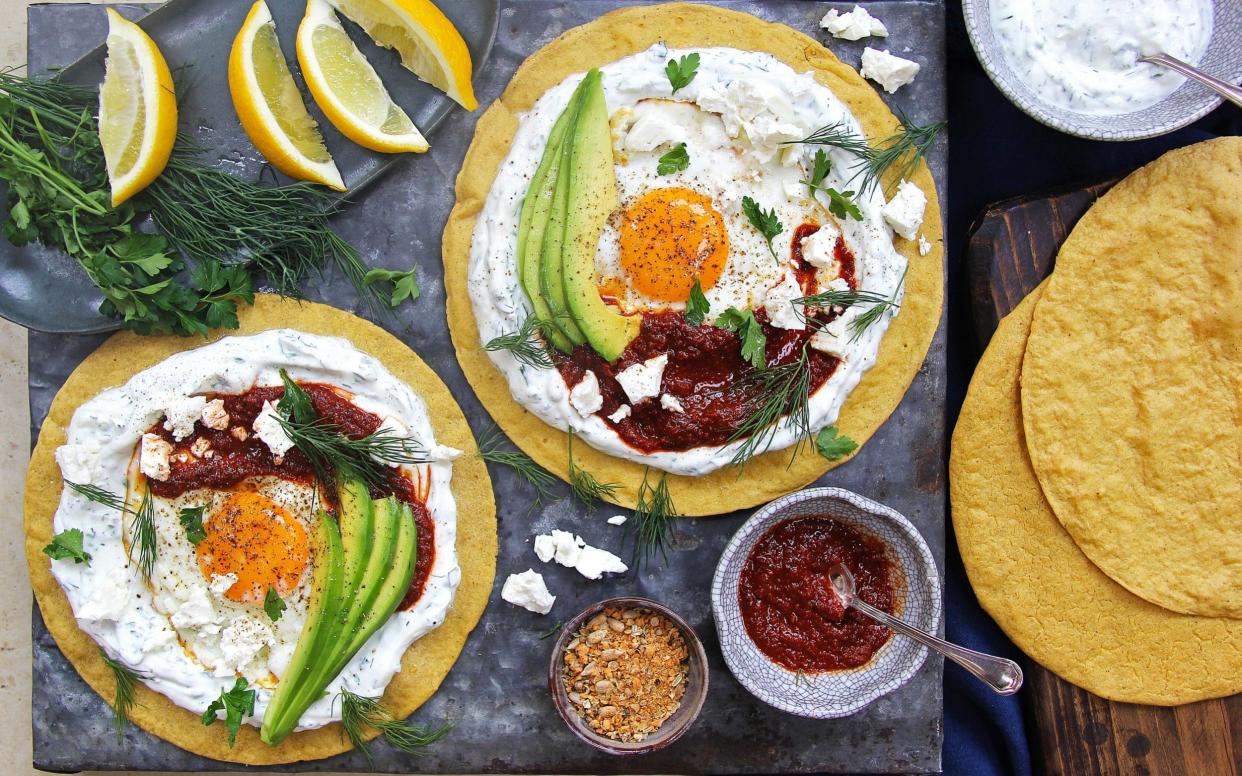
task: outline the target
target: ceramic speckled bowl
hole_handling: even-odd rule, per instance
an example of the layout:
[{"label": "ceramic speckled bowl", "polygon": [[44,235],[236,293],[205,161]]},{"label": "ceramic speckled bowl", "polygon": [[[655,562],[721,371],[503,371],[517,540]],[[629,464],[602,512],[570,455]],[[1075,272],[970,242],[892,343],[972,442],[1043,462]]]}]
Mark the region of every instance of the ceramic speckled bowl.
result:
[{"label": "ceramic speckled bowl", "polygon": [[[1189,124],[1209,113],[1221,103],[1222,98],[1208,88],[1190,80],[1155,105],[1128,113],[1109,115],[1084,114],[1049,104],[1040,99],[1013,70],[1005,59],[994,36],[989,0],[963,0],[963,12],[969,37],[980,62],[994,84],[1018,107],[1041,123],[1070,134],[1091,139],[1117,141],[1142,139],[1166,134]],[[1211,39],[1197,67],[1208,73],[1231,83],[1238,83],[1242,76],[1242,4],[1236,0],[1214,0],[1214,17]]]},{"label": "ceramic speckled bowl", "polygon": [[769,528],[788,519],[827,514],[884,540],[892,550],[905,580],[904,597],[897,615],[918,628],[935,633],[941,617],[941,591],[939,575],[930,551],[916,528],[897,511],[852,492],[838,488],[815,488],[797,492],[773,501],[755,513],[734,535],[718,562],[712,585],[712,606],[723,654],[730,671],[754,696],[783,711],[811,718],[832,718],[850,715],[905,684],[924,662],[928,650],[909,638],[894,634],[865,665],[855,669],[799,675],[773,662],[759,650],[744,628],[737,594],[741,571],[754,545]]}]

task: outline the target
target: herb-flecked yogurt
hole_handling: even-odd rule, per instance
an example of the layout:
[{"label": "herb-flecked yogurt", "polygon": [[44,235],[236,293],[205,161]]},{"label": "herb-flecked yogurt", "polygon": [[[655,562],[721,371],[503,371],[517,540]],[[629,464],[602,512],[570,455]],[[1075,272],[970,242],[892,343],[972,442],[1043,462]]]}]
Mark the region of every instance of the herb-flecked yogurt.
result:
[{"label": "herb-flecked yogurt", "polygon": [[[838,124],[853,134],[862,135],[861,127],[846,105],[808,72],[801,74],[769,54],[728,48],[673,50],[659,43],[645,51],[601,66],[606,101],[616,135],[619,119],[652,99],[682,101],[718,117],[742,158],[780,159],[768,165],[769,177],[790,180],[796,192],[803,189],[816,150],[824,150],[833,164],[824,185],[847,191],[860,160],[840,148],[782,142],[805,137],[824,126]],[[521,117],[511,145],[478,217],[473,234],[468,275],[469,291],[482,343],[517,330],[530,313],[530,304],[519,284],[516,257],[519,217],[529,182],[541,158],[551,126],[564,109],[583,75],[579,72],[551,88]],[[507,380],[511,394],[518,403],[550,425],[570,431],[602,452],[681,475],[698,476],[728,465],[743,442],[646,453],[630,446],[598,413],[585,417],[572,406],[570,391],[557,369],[524,364],[504,349],[487,353]],[[856,259],[858,288],[900,301],[906,258],[894,247],[894,235],[882,216],[885,196],[875,187],[855,196],[862,220],[841,219],[837,225]],[[809,420],[812,431],[834,424],[846,398],[873,363],[892,314],[887,313],[848,344],[835,373],[810,397]],[[778,210],[785,205],[762,188],[779,184],[754,175],[718,191],[691,178],[688,172],[657,178],[704,190],[720,208],[740,210],[742,196],[752,196],[776,207],[785,229],[779,239],[786,241],[799,222],[797,213]],[[733,249],[758,235],[750,226],[729,233],[729,262],[755,273],[778,271],[765,245],[750,253]],[[665,69],[668,62],[696,52],[701,60],[693,81],[673,94]],[[747,307],[746,300],[724,300],[721,285],[708,291],[709,321],[732,305]],[[788,448],[800,438],[800,430],[782,421],[771,441],[770,450]],[[605,229],[596,257],[598,269],[609,254],[610,229]],[[703,145],[704,138],[687,137],[693,157]]]},{"label": "herb-flecked yogurt", "polygon": [[[342,339],[282,329],[243,337],[230,337],[171,357],[87,401],[76,410],[66,431],[67,441],[55,454],[65,480],[124,494],[129,485],[135,445],[175,402],[206,393],[240,394],[255,386],[281,385],[281,367],[296,381],[326,383],[350,392],[352,402],[363,410],[403,423],[410,438],[429,453],[430,462],[418,466],[431,474],[426,506],[434,522],[435,558],[421,596],[412,608],[397,612],[371,637],[327,688],[327,693],[301,716],[297,730],[315,728],[341,718],[341,704],[335,700],[342,687],[363,696],[379,697],[401,666],[401,659],[409,645],[444,622],[461,577],[455,548],[456,506],[450,487],[454,450],[436,444],[426,406],[420,397],[376,360]],[[184,532],[157,530],[157,561],[150,588],[126,553],[127,521],[117,509],[90,501],[66,486],[54,518],[54,531],[80,529],[90,564],[52,560],[52,572],[65,593],[80,628],[102,646],[109,656],[134,670],[148,687],[198,715],[223,691],[232,688],[238,674],[228,665],[211,669],[191,655],[187,646],[201,651],[206,662],[221,657],[211,633],[229,624],[203,615],[224,610],[205,579],[182,575],[179,586],[202,589],[171,591],[155,586],[178,556],[177,543],[186,543]],[[306,616],[304,601],[289,600],[289,607],[276,625],[295,641]],[[256,691],[255,714],[244,721],[258,727],[275,687],[250,684]],[[290,655],[270,654],[266,662],[278,679]]]},{"label": "herb-flecked yogurt", "polygon": [[1092,115],[1114,115],[1134,112],[1154,105],[1176,90],[1186,78],[1164,67],[1138,61],[1138,57],[1163,52],[1194,65],[1198,62],[1210,40],[1213,18],[1213,0],[989,0],[992,29],[1006,63],[1040,100],[1052,106]]}]

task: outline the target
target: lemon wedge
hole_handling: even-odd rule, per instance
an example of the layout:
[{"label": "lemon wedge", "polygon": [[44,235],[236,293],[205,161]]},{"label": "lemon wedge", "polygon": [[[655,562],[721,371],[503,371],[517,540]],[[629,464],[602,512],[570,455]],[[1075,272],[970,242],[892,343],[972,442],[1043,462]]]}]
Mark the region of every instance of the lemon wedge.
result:
[{"label": "lemon wedge", "polygon": [[118,206],[145,188],[162,172],[168,161],[176,138],[177,113],[173,82],[168,66],[154,42],[141,28],[108,8],[109,27],[104,81],[100,90],[99,133],[112,193],[112,207]]},{"label": "lemon wedge", "polygon": [[305,81],[318,106],[340,132],[357,144],[379,152],[425,152],[430,146],[408,116],[392,99],[376,72],[348,35],[328,3],[323,0],[308,0],[305,14],[297,34],[297,53]]},{"label": "lemon wedge", "polygon": [[439,89],[468,110],[473,110],[478,106],[472,88],[472,60],[465,42],[451,21],[429,0],[329,0],[336,9],[363,28],[377,44],[398,51],[404,66],[423,80]]},{"label": "lemon wedge", "polygon": [[234,41],[229,57],[229,84],[233,103],[242,126],[260,153],[276,168],[293,178],[316,182],[340,191],[346,188],[320,133],[298,90],[280,47],[272,17],[264,0],[256,0]]}]

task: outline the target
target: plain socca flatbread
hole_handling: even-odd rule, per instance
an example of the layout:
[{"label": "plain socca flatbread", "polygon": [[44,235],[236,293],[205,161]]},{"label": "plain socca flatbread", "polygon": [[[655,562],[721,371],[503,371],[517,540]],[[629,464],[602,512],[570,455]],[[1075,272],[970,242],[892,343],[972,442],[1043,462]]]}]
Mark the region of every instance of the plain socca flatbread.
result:
[{"label": "plain socca flatbread", "polygon": [[[507,436],[538,463],[561,478],[567,477],[567,434],[545,423],[513,400],[505,379],[482,350],[467,284],[471,233],[499,166],[507,154],[521,115],[542,95],[570,75],[643,51],[661,40],[676,48],[723,46],[769,53],[799,72],[811,71],[849,107],[873,142],[889,137],[898,127],[897,119],[870,85],[816,40],[781,24],[770,23],[744,13],[707,6],[681,3],[620,9],[565,33],[524,61],[503,94],[481,118],[456,184],[457,202],[447,223],[443,242],[448,321],[459,363],[480,399]],[[876,365],[867,373],[842,408],[837,426],[862,445],[897,407],[921,365],[941,318],[943,291],[943,256],[939,200],[928,168],[922,162],[912,179],[929,197],[922,233],[933,246],[929,255],[919,256],[915,242],[896,239],[897,249],[910,260],[904,304],[883,339]],[[711,515],[763,503],[809,484],[843,461],[829,462],[808,446],[790,465],[790,450],[772,451],[748,463],[740,477],[732,466],[698,478],[668,475],[668,486],[680,514]],[[575,447],[575,462],[601,481],[622,484],[611,502],[633,508],[645,468],[580,444]]]},{"label": "plain socca flatbread", "polygon": [[[51,561],[41,550],[52,538],[52,520],[60,499],[62,481],[53,453],[65,441],[65,429],[78,405],[108,388],[120,385],[136,373],[178,352],[206,344],[201,338],[145,337],[119,332],[80,364],[57,394],[44,421],[28,471],[25,488],[26,553],[34,592],[47,626],[61,650],[94,691],[110,701],[115,690],[112,675],[100,659],[96,642],[79,629],[63,592],[49,570]],[[454,462],[451,488],[457,505],[457,549],[462,578],[445,623],[410,646],[384,696],[384,704],[400,718],[406,718],[433,694],[456,661],[469,634],[481,616],[491,592],[497,549],[495,509],[490,480],[482,460],[465,454]],[[240,308],[240,330],[215,333],[210,339],[287,327],[320,335],[344,337],[358,349],[379,359],[391,372],[410,386],[425,401],[438,443],[469,452],[475,445],[469,426],[446,386],[406,345],[374,324],[332,307],[259,294],[253,306]],[[205,757],[246,764],[278,764],[329,757],[352,748],[338,724],[293,734],[276,748],[261,742],[256,728],[244,724],[232,749],[223,725],[204,726],[198,717],[140,683],[130,718],[139,727],[182,748]]]},{"label": "plain socca flatbread", "polygon": [[1106,698],[1125,702],[1172,705],[1242,692],[1242,621],[1177,614],[1128,593],[1089,561],[1062,526],[1043,497],[1029,460],[1023,431],[1019,394],[1019,374],[1038,289],[1002,321],[974,374],[953,438],[950,475],[953,526],[966,570],[980,604],[1017,645],[1040,664],[1074,684]]},{"label": "plain socca flatbread", "polygon": [[1181,613],[1242,618],[1242,138],[1221,138],[1173,151],[1127,177],[1099,200],[1078,223],[1059,252],[1055,270],[1036,309],[1022,376],[1023,414],[1031,460],[1052,509],[1087,556],[1108,575],[1139,597]]}]

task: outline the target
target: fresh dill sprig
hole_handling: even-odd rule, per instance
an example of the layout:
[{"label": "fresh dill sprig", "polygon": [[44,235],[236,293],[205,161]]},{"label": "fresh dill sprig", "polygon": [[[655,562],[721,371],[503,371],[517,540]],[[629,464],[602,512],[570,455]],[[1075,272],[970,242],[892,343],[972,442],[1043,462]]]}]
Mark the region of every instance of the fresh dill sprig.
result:
[{"label": "fresh dill sprig", "polygon": [[615,482],[601,482],[592,474],[575,463],[573,453],[574,432],[571,428],[568,433],[568,473],[572,494],[584,505],[589,508],[593,508],[601,500],[613,497],[620,484]]},{"label": "fresh dill sprig", "polygon": [[805,296],[792,300],[792,304],[796,306],[811,307],[825,309],[833,307],[847,308],[863,304],[886,304],[890,300],[886,297],[871,291],[856,289],[840,290],[831,289],[811,295]]},{"label": "fresh dill sprig", "polygon": [[898,295],[903,287],[908,268],[908,264],[890,297],[882,299],[867,310],[849,322],[849,327],[852,333],[850,343],[856,342],[868,328],[880,320],[884,313],[890,309],[899,309],[900,305],[896,301]]},{"label": "fresh dill sprig", "polygon": [[839,148],[860,158],[862,162],[848,181],[861,177],[859,192],[866,192],[887,178],[891,180],[908,179],[947,124],[944,120],[923,125],[916,124],[899,108],[896,112],[899,122],[899,130],[874,147],[842,123],[825,126],[803,139],[786,142],[829,146]]},{"label": "fresh dill sprig", "polygon": [[137,564],[144,578],[149,580],[153,571],[156,558],[157,536],[154,520],[154,505],[149,484],[145,484],[138,510],[134,513],[130,524],[131,542],[129,550],[129,557],[133,561],[135,544],[138,548]]},{"label": "fresh dill sprig", "polygon": [[483,347],[486,351],[506,350],[519,362],[530,366],[548,368],[553,366],[552,359],[541,341],[534,336],[537,332],[542,333],[545,324],[532,314],[525,319],[516,332],[500,335],[488,341]]},{"label": "fresh dill sprig", "polygon": [[435,729],[427,729],[411,725],[408,721],[395,719],[378,699],[364,696],[342,689],[339,697],[341,702],[343,730],[353,746],[363,752],[369,763],[373,764],[373,758],[366,745],[365,729],[370,728],[379,732],[390,745],[402,752],[409,754],[423,754],[423,748],[443,738],[452,728],[452,724],[446,723]]},{"label": "fresh dill sprig", "polygon": [[754,389],[755,393],[749,400],[749,412],[727,443],[741,442],[730,463],[742,469],[750,459],[768,450],[780,426],[783,417],[798,433],[798,440],[793,451],[795,457],[803,444],[811,438],[809,423],[809,406],[812,373],[808,351],[804,343],[796,360],[749,373],[734,384],[733,390]]},{"label": "fresh dill sprig", "polygon": [[137,680],[145,677],[122,663],[110,657],[100,648],[99,653],[102,660],[113,676],[115,685],[114,699],[112,705],[114,730],[118,743],[123,740],[125,726],[129,719],[129,714],[135,702]]},{"label": "fresh dill sprig", "polygon": [[552,628],[538,636],[538,640],[545,640],[551,637],[560,631],[564,625],[564,621],[560,622],[557,622]]},{"label": "fresh dill sprig", "polygon": [[500,449],[504,439],[496,426],[492,425],[477,437],[477,456],[485,461],[509,467],[523,480],[536,490],[536,499],[532,504],[532,508],[540,503],[556,501],[557,498],[553,490],[557,482],[557,478],[536,464],[528,455],[518,450],[510,450]]},{"label": "fresh dill sprig", "polygon": [[318,416],[309,395],[282,369],[280,373],[285,391],[277,406],[278,422],[295,447],[307,457],[321,482],[327,485],[333,481],[332,474],[356,476],[372,487],[384,481],[384,469],[389,465],[413,465],[427,462],[426,451],[412,439],[400,436],[388,428],[381,428],[370,434],[359,438],[348,437],[335,425]]},{"label": "fresh dill sprig", "polygon": [[123,512],[129,512],[128,507],[123,498],[116,494],[91,484],[82,484],[65,480],[65,485],[88,500]]},{"label": "fresh dill sprig", "polygon": [[656,486],[652,487],[649,482],[649,469],[645,469],[642,483],[639,490],[633,519],[626,523],[626,533],[630,533],[632,527],[635,540],[634,553],[635,566],[640,565],[658,551],[667,563],[667,547],[671,540],[674,519],[679,516],[668,489],[667,480],[667,473],[662,473]]}]

